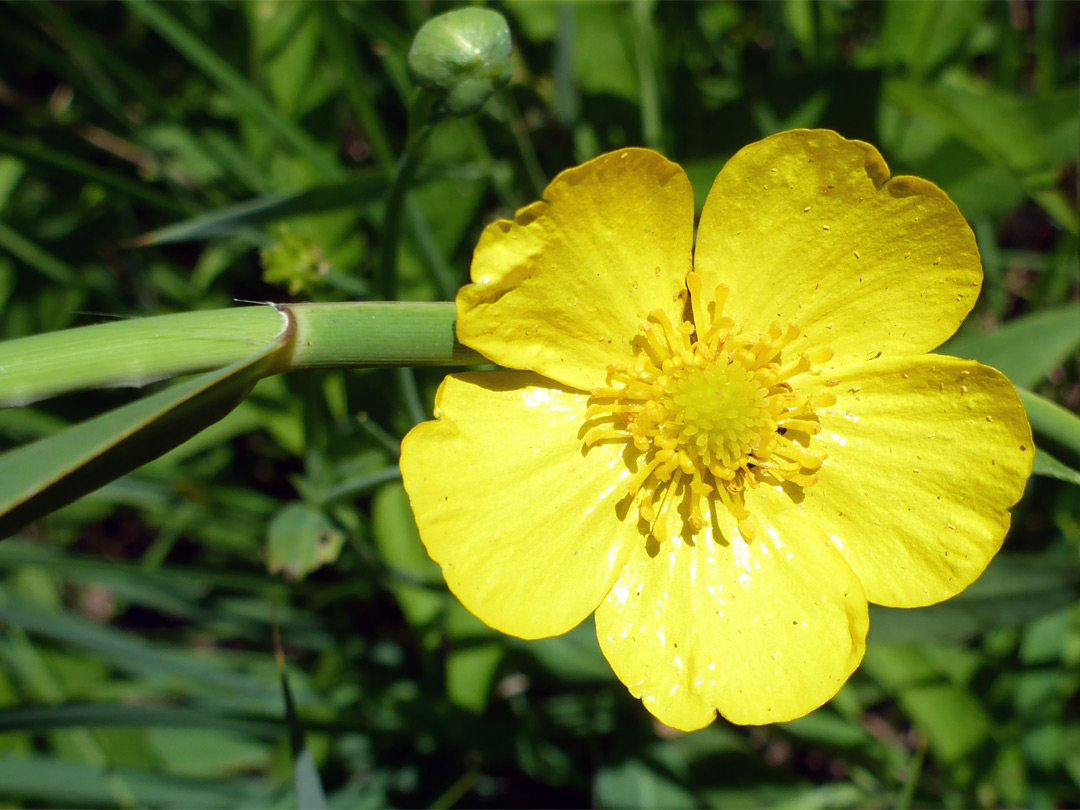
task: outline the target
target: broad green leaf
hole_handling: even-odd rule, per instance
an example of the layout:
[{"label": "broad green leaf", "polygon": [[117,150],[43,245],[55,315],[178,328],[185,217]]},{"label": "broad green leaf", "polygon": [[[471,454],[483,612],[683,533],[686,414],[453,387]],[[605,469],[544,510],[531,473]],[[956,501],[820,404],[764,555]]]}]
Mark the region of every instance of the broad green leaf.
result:
[{"label": "broad green leaf", "polygon": [[[1043,119],[1025,101],[1014,95],[995,90],[987,90],[971,82],[943,82],[932,86],[908,80],[892,80],[885,85],[885,97],[909,115],[925,116],[982,154],[988,162],[1002,164],[1017,176],[1030,196],[1065,229],[1074,234],[1080,230],[1076,209],[1054,188],[1055,169],[1060,161],[1067,161],[1071,156],[1054,154],[1060,140],[1055,129],[1048,130]],[[1073,116],[1065,119],[1064,126],[1076,134],[1076,120]],[[1073,134],[1072,144],[1080,135]]]},{"label": "broad green leaf", "polygon": [[593,785],[593,798],[596,806],[604,808],[694,808],[702,805],[691,790],[677,777],[661,766],[638,759],[628,759],[618,764],[601,768],[595,778]]},{"label": "broad green leaf", "polygon": [[503,636],[485,625],[456,600],[451,600],[447,609],[446,625],[450,648],[446,658],[446,687],[448,696],[454,704],[468,711],[480,714],[486,710],[494,678],[505,649]]},{"label": "broad green leaf", "polygon": [[275,107],[243,76],[162,6],[133,2],[126,5],[129,10],[157,32],[198,69],[220,86],[253,121],[266,127],[301,154],[328,179],[338,179],[343,171],[331,156],[331,152]]},{"label": "broad green leaf", "polygon": [[422,628],[430,624],[447,603],[446,593],[439,567],[428,556],[420,540],[404,488],[399,484],[388,484],[375,493],[372,503],[372,525],[375,542],[382,559],[393,574],[388,583],[409,623],[414,628]]},{"label": "broad green leaf", "polygon": [[165,378],[218,368],[243,361],[281,338],[288,326],[288,316],[270,305],[192,312],[116,321],[0,342],[0,407],[20,406],[63,393],[92,388],[122,386],[142,386]]},{"label": "broad green leaf", "polygon": [[66,429],[58,433],[14,449],[0,456],[0,537],[6,537],[32,521],[163,454],[227,414],[241,402],[270,365],[277,350],[286,344],[292,330],[281,329],[277,337],[252,356],[218,371],[203,374]]},{"label": "broad green leaf", "polygon": [[316,4],[298,3],[273,3],[266,6],[249,5],[245,7],[251,30],[253,43],[257,50],[253,57],[260,61],[258,74],[274,106],[294,120],[299,120],[326,102],[327,98],[333,91],[326,70],[322,68],[319,31],[315,11]]},{"label": "broad green leaf", "polygon": [[274,748],[266,741],[254,740],[220,728],[194,728],[173,727],[148,729],[147,736],[155,760],[161,764],[166,772],[187,778],[212,780],[221,779],[242,771],[262,772],[270,766]]},{"label": "broad green leaf", "polygon": [[576,81],[585,94],[611,94],[636,104],[639,98],[638,75],[634,61],[632,22],[626,9],[616,4],[608,3],[573,3],[573,67]]},{"label": "broad green leaf", "polygon": [[887,60],[901,65],[916,76],[926,76],[937,68],[972,35],[972,29],[982,14],[984,2],[943,3],[939,2],[897,2],[884,5],[884,19],[881,35],[881,47]]},{"label": "broad green leaf", "polygon": [[926,732],[930,749],[946,764],[957,764],[968,758],[990,739],[993,723],[986,709],[963,683],[954,683],[922,646],[882,645],[869,645],[861,668],[894,696],[915,725]]},{"label": "broad green leaf", "polygon": [[[353,179],[298,191],[260,197],[199,214],[188,219],[148,232],[132,241],[133,246],[144,246],[199,241],[225,236],[250,235],[254,228],[294,217],[344,209],[359,210],[381,200],[388,185],[388,177],[382,172],[370,170]],[[266,237],[255,235],[256,241],[268,241]]]},{"label": "broad green leaf", "polygon": [[597,642],[594,622],[591,617],[564,635],[527,642],[512,638],[506,639],[509,645],[533,657],[539,664],[558,678],[575,682],[608,681],[613,677],[610,666],[604,657]]},{"label": "broad green leaf", "polygon": [[299,502],[295,502],[287,505],[275,515],[268,529],[267,563],[270,573],[282,573],[288,578],[294,580],[302,579],[312,571],[337,559],[346,537],[321,509]]},{"label": "broad green leaf", "polygon": [[1075,353],[1080,346],[1080,303],[1044,310],[1010,321],[990,334],[975,334],[970,330],[951,339],[938,349],[938,353],[973,359],[1002,371],[1017,387],[1028,388],[1042,381],[1047,372]]}]

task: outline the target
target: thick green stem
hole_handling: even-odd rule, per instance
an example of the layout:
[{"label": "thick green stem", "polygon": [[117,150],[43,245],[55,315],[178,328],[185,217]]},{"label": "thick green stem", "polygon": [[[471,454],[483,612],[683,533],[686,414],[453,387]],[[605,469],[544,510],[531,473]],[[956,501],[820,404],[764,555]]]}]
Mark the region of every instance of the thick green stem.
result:
[{"label": "thick green stem", "polygon": [[457,342],[454,332],[455,306],[451,303],[377,302],[352,302],[335,304],[308,304],[290,305],[287,309],[295,319],[297,333],[285,367],[276,370],[287,371],[317,368],[353,368],[383,366],[463,365],[487,362],[481,356]]},{"label": "thick green stem", "polygon": [[63,393],[100,387],[139,386],[161,379],[211,370],[241,361],[275,341],[289,327],[296,329],[292,340],[278,352],[267,373],[316,368],[476,364],[485,360],[457,343],[454,334],[455,306],[450,303],[354,303],[243,307],[125,320],[0,342],[0,407],[18,406]]}]

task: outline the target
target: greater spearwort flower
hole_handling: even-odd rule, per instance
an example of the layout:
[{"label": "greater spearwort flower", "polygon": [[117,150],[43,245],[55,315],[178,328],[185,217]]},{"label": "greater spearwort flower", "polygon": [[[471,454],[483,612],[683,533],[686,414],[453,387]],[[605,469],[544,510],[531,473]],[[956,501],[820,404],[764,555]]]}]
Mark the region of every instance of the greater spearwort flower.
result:
[{"label": "greater spearwort flower", "polygon": [[863,658],[868,602],[897,607],[924,606],[953,596],[978,577],[1000,546],[1032,465],[1033,443],[1025,412],[1012,385],[998,371],[970,361],[928,353],[953,333],[976,301],[983,275],[973,234],[947,195],[926,180],[895,177],[872,146],[825,131],[791,131],[746,146],[725,165],[708,196],[695,237],[692,191],[684,171],[651,150],[621,149],[559,174],[539,201],[486,228],[474,254],[471,283],[458,295],[458,336],[463,343],[510,370],[449,375],[438,391],[435,420],[418,425],[403,441],[401,468],[422,539],[453,591],[470,610],[494,628],[527,639],[566,633],[594,611],[599,644],[618,677],[665,724],[687,731],[707,725],[718,711],[734,723],[758,724],[801,717],[833,696]]}]

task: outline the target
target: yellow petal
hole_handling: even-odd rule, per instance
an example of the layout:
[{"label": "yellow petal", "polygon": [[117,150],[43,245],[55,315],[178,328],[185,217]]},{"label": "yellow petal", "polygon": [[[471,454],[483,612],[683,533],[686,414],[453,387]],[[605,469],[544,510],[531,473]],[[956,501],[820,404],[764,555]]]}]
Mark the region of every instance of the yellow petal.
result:
[{"label": "yellow petal", "polygon": [[587,396],[560,388],[535,374],[515,372],[484,372],[447,376],[436,398],[436,420],[418,425],[403,440],[400,467],[421,536],[431,557],[440,564],[449,587],[469,610],[495,629],[524,638],[538,638],[568,632],[594,610],[614,582],[638,533],[634,516],[624,522],[617,517],[616,505],[623,495],[619,482],[628,475],[619,445],[597,445],[583,455],[579,431],[583,422]]},{"label": "yellow petal", "polygon": [[1010,524],[1008,509],[1020,499],[1032,466],[1034,446],[1025,412],[1012,384],[995,369],[942,355],[867,361],[829,373],[836,384],[824,387],[839,398],[821,419],[822,429],[813,446],[828,453],[816,484],[806,490],[804,503],[779,518],[815,521],[831,538],[861,580],[870,602],[897,607],[924,606],[951,597],[976,579],[999,548]]},{"label": "yellow petal", "polygon": [[983,275],[973,234],[953,203],[932,183],[908,176],[888,180],[888,168],[874,147],[824,130],[800,130],[781,133],[745,147],[728,162],[713,185],[702,213],[695,252],[695,267],[709,296],[719,283],[731,287],[724,313],[746,328],[761,329],[773,321],[798,323],[805,336],[790,347],[794,353],[827,344],[841,357],[867,359],[880,351],[887,355],[925,352],[939,345],[955,331],[977,298]]},{"label": "yellow petal", "polygon": [[627,360],[633,354],[629,344],[650,312],[662,308],[676,324],[681,318],[685,275],[690,270],[694,212],[691,186],[682,169],[648,149],[622,149],[560,173],[545,190],[543,201],[520,210],[514,220],[497,221],[485,229],[474,254],[471,271],[473,283],[459,291],[457,331],[460,341],[505,367],[532,370],[574,388],[589,389],[605,384],[607,366]]},{"label": "yellow petal", "polygon": [[680,541],[636,546],[620,579],[595,614],[599,643],[617,675],[659,720],[677,729],[692,730],[710,723],[716,710],[735,723],[760,724],[787,720],[807,714],[833,696],[861,661],[867,627],[867,605],[859,582],[845,562],[811,523],[791,527],[782,535],[766,522],[755,541],[747,543],[735,533],[718,543],[707,529],[691,545]]}]

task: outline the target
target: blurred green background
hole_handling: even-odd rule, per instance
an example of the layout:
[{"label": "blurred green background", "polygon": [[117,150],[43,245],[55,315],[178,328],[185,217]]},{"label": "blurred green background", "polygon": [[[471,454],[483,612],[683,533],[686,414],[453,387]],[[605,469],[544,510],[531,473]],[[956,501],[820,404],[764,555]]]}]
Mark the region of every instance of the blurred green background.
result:
[{"label": "blurred green background", "polygon": [[[865,664],[832,702],[803,720],[762,728],[715,725],[685,736],[659,726],[614,678],[599,652],[590,620],[567,636],[529,644],[488,631],[450,598],[418,541],[396,466],[398,439],[429,410],[442,370],[420,369],[413,379],[394,371],[318,372],[266,379],[237,411],[193,441],[0,543],[0,804],[6,806],[315,807],[455,806],[751,807],[1080,807],[1080,479],[1075,441],[1039,439],[1065,465],[1031,481],[1003,553],[976,585],[952,602],[919,611],[873,610]],[[515,41],[513,82],[477,116],[439,123],[405,210],[399,286],[402,299],[448,300],[466,278],[471,250],[483,225],[535,199],[553,174],[608,149],[633,144],[655,147],[688,169],[700,207],[715,173],[740,146],[783,128],[823,126],[878,145],[895,174],[919,174],[943,187],[973,225],[987,276],[978,306],[948,350],[998,365],[1018,383],[1074,411],[1080,407],[1077,179],[1080,4],[1060,2],[784,2],[758,3],[489,3],[508,18]],[[293,2],[150,4],[22,2],[0,6],[0,337],[10,338],[113,318],[228,306],[236,301],[355,300],[373,297],[385,193],[404,140],[411,85],[404,58],[417,27],[452,4]],[[135,397],[125,390],[67,396],[28,409],[0,411],[0,447],[14,446]],[[277,622],[295,711],[288,712],[273,649]]]}]

